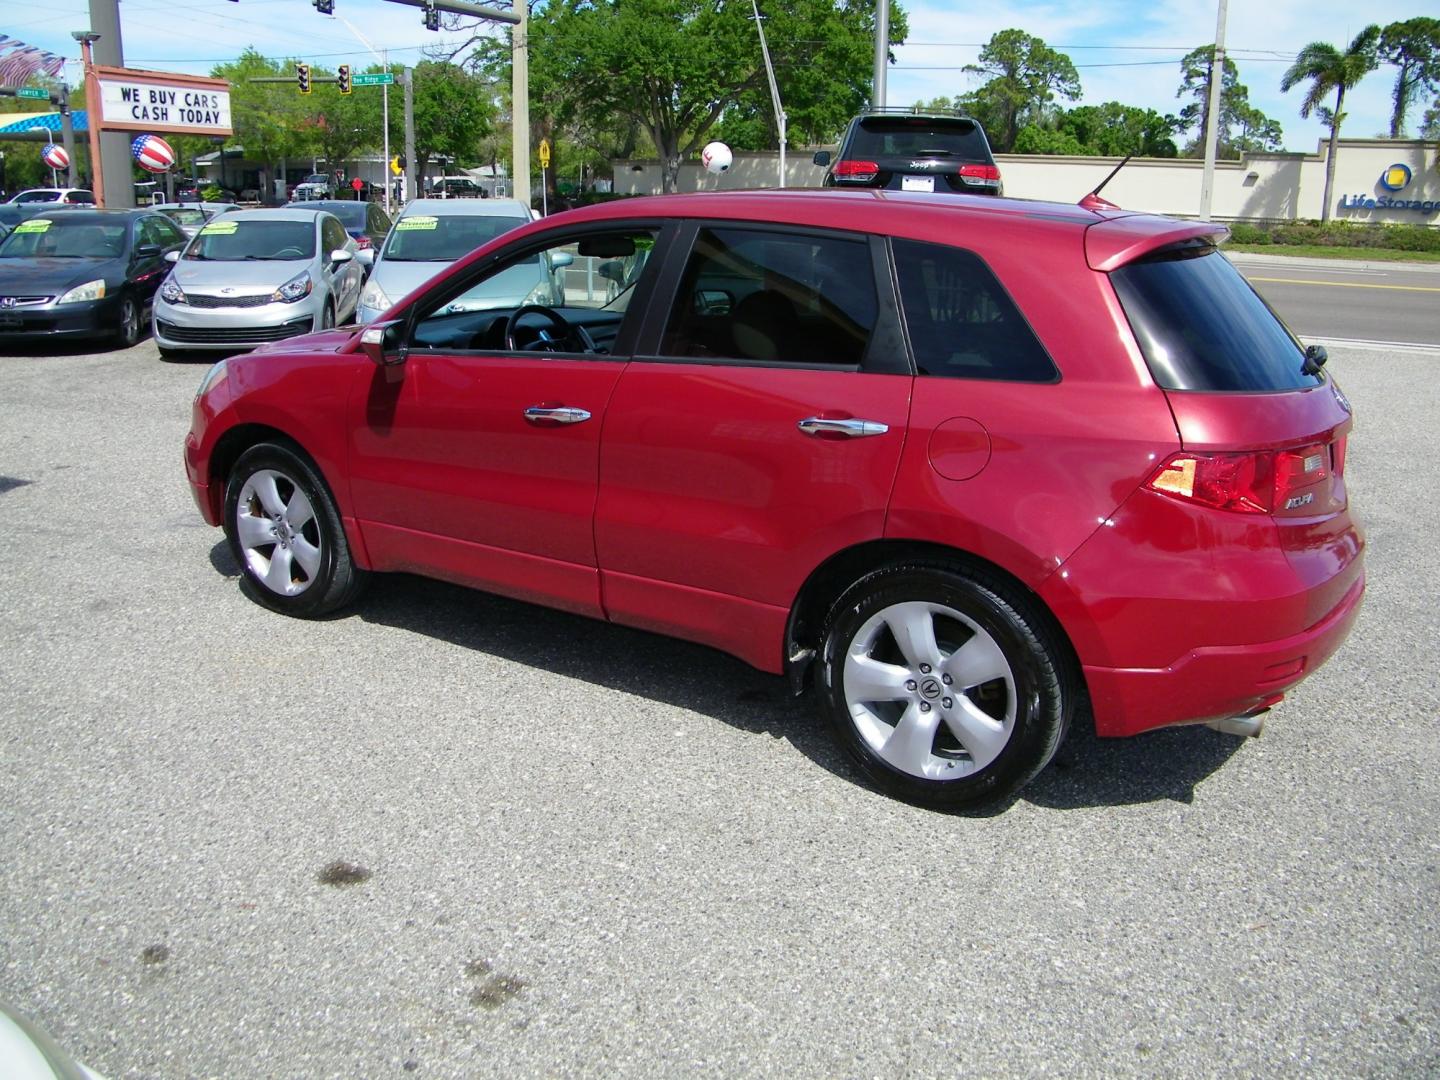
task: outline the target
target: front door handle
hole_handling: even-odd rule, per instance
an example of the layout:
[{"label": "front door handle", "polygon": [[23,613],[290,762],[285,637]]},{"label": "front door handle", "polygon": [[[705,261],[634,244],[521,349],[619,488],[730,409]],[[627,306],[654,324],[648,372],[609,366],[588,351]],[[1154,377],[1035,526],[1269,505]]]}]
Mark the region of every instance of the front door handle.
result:
[{"label": "front door handle", "polygon": [[540,424],[571,424],[583,422],[591,418],[591,413],[584,409],[569,407],[532,406],[525,409],[524,416],[528,422]]},{"label": "front door handle", "polygon": [[849,438],[859,438],[880,435],[888,432],[888,425],[877,421],[860,419],[827,419],[819,417],[810,417],[797,422],[798,428],[805,434],[819,437],[834,436]]}]

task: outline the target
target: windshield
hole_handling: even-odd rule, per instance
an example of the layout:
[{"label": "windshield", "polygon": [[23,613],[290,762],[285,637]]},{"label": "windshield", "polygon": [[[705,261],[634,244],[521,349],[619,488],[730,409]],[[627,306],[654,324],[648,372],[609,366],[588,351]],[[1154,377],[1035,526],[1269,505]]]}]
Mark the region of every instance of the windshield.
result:
[{"label": "windshield", "polygon": [[1156,383],[1168,390],[1231,391],[1251,392],[1302,389],[1320,385],[1321,377],[1302,373],[1303,350],[1279,319],[1229,261],[1207,244],[1201,247],[1170,249],[1114,271],[1110,278]]},{"label": "windshield", "polygon": [[206,219],[205,213],[199,209],[182,208],[180,209],[166,209],[161,212],[182,226],[198,226],[203,225]]},{"label": "windshield", "polygon": [[87,258],[104,259],[116,257],[124,253],[127,227],[124,222],[99,223],[93,219],[66,220],[39,217],[22,221],[0,245],[0,258]]},{"label": "windshield", "polygon": [[224,216],[206,223],[183,256],[188,260],[239,261],[257,260],[294,261],[312,259],[316,252],[315,225],[312,220],[249,220],[236,216]]},{"label": "windshield", "polygon": [[52,202],[60,200],[60,193],[56,191],[31,191],[19,194],[11,201],[18,203]]},{"label": "windshield", "polygon": [[387,261],[453,262],[498,236],[525,223],[525,219],[517,216],[413,215],[399,219],[393,228],[383,250],[382,258]]}]

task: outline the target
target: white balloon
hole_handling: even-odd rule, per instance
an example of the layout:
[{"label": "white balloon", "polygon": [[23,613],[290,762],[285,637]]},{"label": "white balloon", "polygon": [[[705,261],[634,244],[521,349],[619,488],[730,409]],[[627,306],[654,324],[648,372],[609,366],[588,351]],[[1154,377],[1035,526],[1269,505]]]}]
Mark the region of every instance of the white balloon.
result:
[{"label": "white balloon", "polygon": [[722,142],[715,141],[706,145],[701,152],[701,162],[704,168],[711,173],[719,175],[729,170],[733,162],[733,156],[729,147]]}]

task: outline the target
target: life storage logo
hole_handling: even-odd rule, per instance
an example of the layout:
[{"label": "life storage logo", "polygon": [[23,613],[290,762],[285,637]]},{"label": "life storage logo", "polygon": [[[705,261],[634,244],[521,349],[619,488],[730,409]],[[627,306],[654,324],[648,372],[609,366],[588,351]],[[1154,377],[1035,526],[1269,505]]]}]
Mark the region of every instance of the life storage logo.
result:
[{"label": "life storage logo", "polygon": [[[1339,205],[1340,210],[1393,210],[1410,211],[1428,215],[1440,211],[1440,199],[1409,200],[1393,198],[1387,195],[1369,197],[1363,194],[1342,196]],[[1402,163],[1395,163],[1386,168],[1379,177],[1378,186],[1389,192],[1400,192],[1410,184],[1413,178],[1413,173],[1409,166]]]}]

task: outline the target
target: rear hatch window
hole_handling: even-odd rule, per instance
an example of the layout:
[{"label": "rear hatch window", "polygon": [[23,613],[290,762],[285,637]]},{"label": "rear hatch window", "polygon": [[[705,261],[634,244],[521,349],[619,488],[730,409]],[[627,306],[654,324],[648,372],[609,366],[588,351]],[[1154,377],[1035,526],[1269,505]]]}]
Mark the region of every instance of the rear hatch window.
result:
[{"label": "rear hatch window", "polygon": [[1324,376],[1303,373],[1303,348],[1243,277],[1212,245],[1204,242],[1163,250],[1113,272],[1110,278],[1155,381],[1166,390],[1245,392],[1301,390],[1321,385]]},{"label": "rear hatch window", "polygon": [[845,152],[846,157],[876,160],[884,163],[895,159],[930,158],[950,159],[959,162],[992,163],[992,157],[983,134],[972,120],[959,118],[897,116],[864,118],[857,124]]}]

